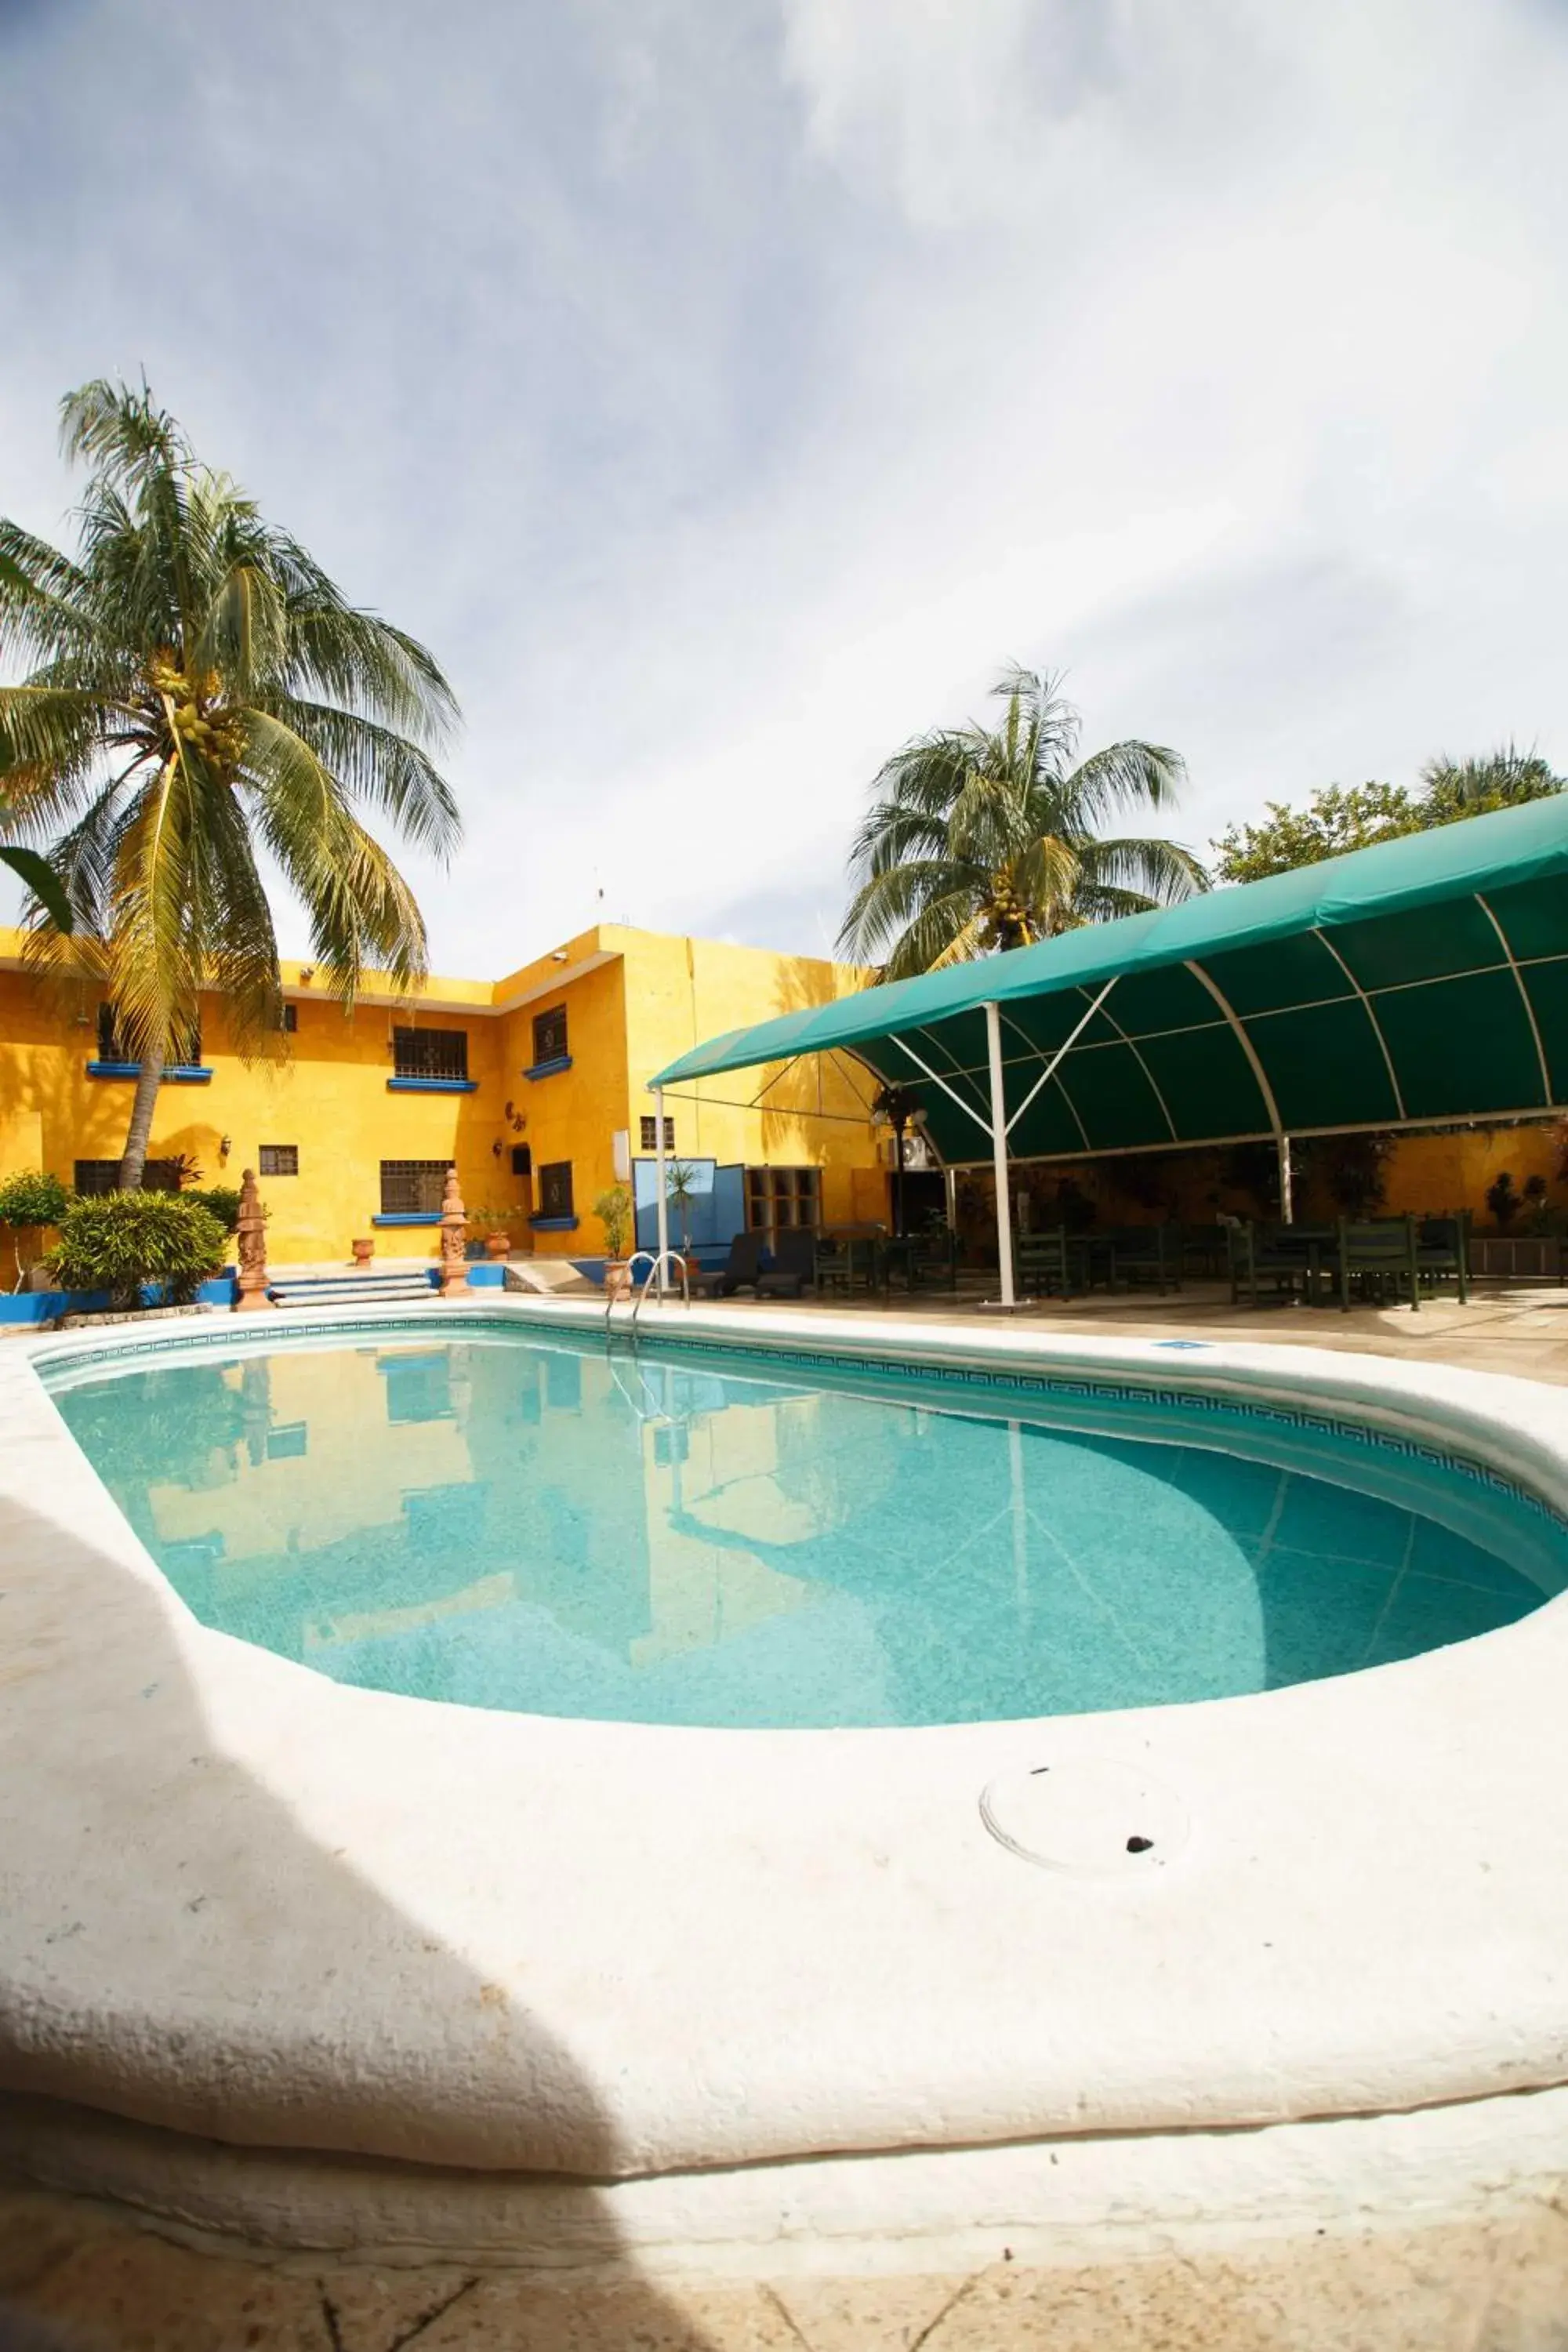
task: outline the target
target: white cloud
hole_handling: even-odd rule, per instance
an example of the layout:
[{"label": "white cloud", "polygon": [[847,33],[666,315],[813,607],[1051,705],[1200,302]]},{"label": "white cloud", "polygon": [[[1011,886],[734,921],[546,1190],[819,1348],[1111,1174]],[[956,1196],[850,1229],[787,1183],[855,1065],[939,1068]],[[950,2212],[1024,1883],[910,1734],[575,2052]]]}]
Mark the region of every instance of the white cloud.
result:
[{"label": "white cloud", "polygon": [[[154,81],[179,132],[133,182],[67,121],[81,93],[36,29],[16,73],[10,137],[54,140],[56,203],[3,261],[26,326],[0,364],[0,505],[52,527],[65,490],[48,451],[53,397],[86,373],[145,361],[163,398],[363,596],[425,634],[456,673],[470,718],[456,772],[472,835],[457,873],[426,887],[438,961],[500,971],[605,907],[643,919],[821,946],[837,922],[842,856],[872,770],[909,733],[977,708],[999,662],[1066,663],[1092,738],[1139,731],[1181,746],[1194,769],[1188,837],[1334,776],[1406,775],[1439,744],[1469,751],[1511,732],[1568,761],[1568,699],[1554,634],[1568,563],[1568,470],[1559,427],[1568,197],[1555,159],[1568,66],[1563,20],[1528,0],[1321,0],[1310,10],[1258,0],[783,0],[493,8],[279,0],[243,32],[189,0],[78,12],[106,92]],[[145,255],[169,248],[182,265],[168,299],[146,284]]]}]

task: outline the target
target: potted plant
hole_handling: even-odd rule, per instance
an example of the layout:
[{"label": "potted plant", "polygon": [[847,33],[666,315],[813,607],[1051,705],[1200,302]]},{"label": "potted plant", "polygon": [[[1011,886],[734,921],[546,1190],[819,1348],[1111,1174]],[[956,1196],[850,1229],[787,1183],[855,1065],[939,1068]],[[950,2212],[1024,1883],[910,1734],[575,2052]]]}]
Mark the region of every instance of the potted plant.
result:
[{"label": "potted plant", "polygon": [[698,1194],[696,1171],[688,1162],[672,1159],[666,1167],[666,1192],[668,1201],[676,1212],[680,1233],[680,1249],[690,1276],[701,1271],[693,1252],[690,1230],[692,1205]]},{"label": "potted plant", "polygon": [[374,1246],[374,1237],[353,1238],[351,1244],[354,1263],[357,1267],[368,1267],[372,1262]]},{"label": "potted plant", "polygon": [[71,1196],[57,1176],[38,1171],[22,1171],[0,1183],[0,1225],[9,1230],[16,1275],[16,1289],[26,1288],[31,1269],[42,1255],[42,1235],[46,1230],[58,1228],[68,1209]]},{"label": "potted plant", "polygon": [[470,1231],[481,1239],[485,1252],[490,1259],[505,1259],[510,1254],[512,1246],[508,1213],[498,1209],[484,1207],[468,1213],[468,1223]]},{"label": "potted plant", "polygon": [[633,1199],[626,1186],[618,1184],[600,1194],[594,1203],[594,1213],[604,1228],[606,1254],[605,1280],[607,1295],[612,1300],[630,1296],[629,1266],[625,1254],[632,1225]]}]

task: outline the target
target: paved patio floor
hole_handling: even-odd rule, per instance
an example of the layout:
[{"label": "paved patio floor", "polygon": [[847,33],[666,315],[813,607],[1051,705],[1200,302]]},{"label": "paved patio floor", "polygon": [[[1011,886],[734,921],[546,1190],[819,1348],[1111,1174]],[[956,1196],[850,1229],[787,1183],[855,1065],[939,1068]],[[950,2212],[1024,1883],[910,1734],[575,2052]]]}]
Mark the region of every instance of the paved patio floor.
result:
[{"label": "paved patio floor", "polygon": [[[1225,1337],[1442,1361],[1568,1384],[1568,1286],[1490,1283],[1475,1286],[1465,1307],[1449,1295],[1424,1301],[1416,1313],[1406,1307],[1310,1307],[1285,1303],[1233,1307],[1226,1284],[1189,1284],[1163,1298],[1148,1292],[1039,1301],[1017,1310],[1010,1319],[1029,1333],[1132,1338]],[[889,1297],[831,1297],[832,1308],[994,1329],[997,1311],[982,1305],[979,1294],[894,1293]],[[809,1320],[817,1307],[810,1297],[797,1302],[769,1299],[769,1310],[788,1309]],[[739,1298],[723,1303],[742,1323],[757,1302]]]}]

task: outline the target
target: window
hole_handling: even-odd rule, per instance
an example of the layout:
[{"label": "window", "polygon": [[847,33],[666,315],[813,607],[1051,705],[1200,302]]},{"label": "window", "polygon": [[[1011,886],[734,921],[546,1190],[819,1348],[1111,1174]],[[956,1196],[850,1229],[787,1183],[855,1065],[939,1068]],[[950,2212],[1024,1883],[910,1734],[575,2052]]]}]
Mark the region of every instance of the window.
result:
[{"label": "window", "polygon": [[532,1024],[533,1062],[535,1066],[568,1058],[567,1009],[563,1004],[535,1016]]},{"label": "window", "polygon": [[816,1230],[820,1223],[820,1172],[817,1169],[763,1167],[746,1170],[747,1225],[772,1233],[783,1230],[802,1229]]},{"label": "window", "polygon": [[570,1217],[574,1214],[572,1163],[566,1162],[542,1166],[539,1171],[540,1204],[538,1213],[542,1218]]},{"label": "window", "polygon": [[[640,1121],[641,1136],[641,1149],[645,1153],[658,1150],[658,1125],[656,1116],[643,1115]],[[675,1122],[673,1118],[667,1116],[664,1121],[664,1150],[668,1154],[675,1150]]]},{"label": "window", "polygon": [[298,1005],[291,1003],[286,1003],[282,1005],[279,1024],[279,1032],[286,1034],[296,1034],[298,1029]]},{"label": "window", "polygon": [[443,1160],[394,1160],[380,1162],[381,1213],[384,1215],[439,1214],[449,1161]]},{"label": "window", "polygon": [[517,1177],[531,1176],[531,1149],[527,1144],[511,1147],[510,1159],[511,1173]]},{"label": "window", "polygon": [[[111,1003],[100,1003],[97,1016],[98,1058],[100,1062],[131,1065],[135,1059],[118,1033],[117,1009]],[[170,1054],[169,1060],[171,1066],[199,1066],[202,1059],[202,1039],[199,1020],[184,1041],[184,1049]]]},{"label": "window", "polygon": [[[79,1194],[94,1198],[114,1192],[119,1189],[120,1158],[110,1160],[78,1160],[74,1166],[74,1190]],[[181,1163],[175,1160],[149,1159],[144,1165],[142,1190],[177,1192],[181,1188]]]},{"label": "window", "polygon": [[297,1145],[260,1145],[258,1152],[258,1171],[261,1176],[291,1177],[299,1175],[299,1149]]},{"label": "window", "polygon": [[395,1027],[393,1034],[395,1071],[398,1077],[466,1080],[468,1076],[467,1031]]}]

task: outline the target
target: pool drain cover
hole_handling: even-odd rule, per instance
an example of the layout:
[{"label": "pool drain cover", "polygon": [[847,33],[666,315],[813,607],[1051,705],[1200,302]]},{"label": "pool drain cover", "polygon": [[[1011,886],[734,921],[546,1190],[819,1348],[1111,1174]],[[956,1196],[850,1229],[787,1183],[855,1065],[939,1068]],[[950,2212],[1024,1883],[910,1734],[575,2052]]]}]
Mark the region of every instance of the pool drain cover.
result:
[{"label": "pool drain cover", "polygon": [[987,1784],[980,1799],[982,1817],[992,1835],[1019,1857],[1048,1868],[1085,1874],[1149,1875],[1171,1861],[1185,1843],[1188,1829],[1187,1812],[1174,1794],[1142,1769],[1110,1759],[1081,1759],[1011,1769]]}]

